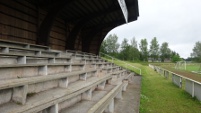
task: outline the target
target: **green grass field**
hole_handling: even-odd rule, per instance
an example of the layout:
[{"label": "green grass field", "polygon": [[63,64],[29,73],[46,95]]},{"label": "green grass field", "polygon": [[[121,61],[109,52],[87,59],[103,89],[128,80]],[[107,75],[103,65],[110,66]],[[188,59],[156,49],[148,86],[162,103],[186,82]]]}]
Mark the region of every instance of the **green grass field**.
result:
[{"label": "green grass field", "polygon": [[187,71],[199,71],[200,67],[200,65],[187,65],[186,68]]},{"label": "green grass field", "polygon": [[[139,64],[135,63],[128,63],[142,69],[142,78],[140,106],[140,113],[201,113],[201,102],[200,102],[194,98],[193,98],[187,93],[184,90],[180,89],[171,82],[171,80],[168,80],[163,77],[155,72],[153,69],[149,68],[146,64],[144,65]],[[113,61],[118,65],[126,67],[126,65],[120,62]],[[127,66],[130,69],[128,70],[132,70],[134,69]]]},{"label": "green grass field", "polygon": [[[199,71],[201,67],[199,63],[190,63],[186,65],[186,72],[187,71],[191,72],[192,71]],[[180,68],[180,70],[185,70],[185,67],[183,66],[182,66],[178,68]],[[173,68],[175,68],[175,64],[172,63],[171,66]],[[161,64],[157,64],[160,65],[165,65],[165,63],[159,63]],[[168,66],[167,64],[166,66]],[[170,65],[169,64],[169,66],[170,66]]]}]

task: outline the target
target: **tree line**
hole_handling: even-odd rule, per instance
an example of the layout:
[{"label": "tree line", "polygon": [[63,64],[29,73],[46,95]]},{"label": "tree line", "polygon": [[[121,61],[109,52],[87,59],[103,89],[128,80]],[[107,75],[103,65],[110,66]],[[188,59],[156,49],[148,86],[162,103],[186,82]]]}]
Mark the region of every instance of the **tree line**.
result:
[{"label": "tree line", "polygon": [[201,64],[201,42],[197,41],[199,42],[196,42],[192,51],[194,52],[191,53],[191,57],[186,60],[196,61],[194,62],[200,62]]},{"label": "tree line", "polygon": [[[115,34],[110,34],[102,43],[100,48],[100,52],[102,52],[123,60],[132,61],[153,61],[151,62],[159,61],[163,62],[165,61],[169,61],[176,62],[180,60],[181,60],[180,55],[176,52],[171,50],[167,42],[163,42],[161,46],[160,46],[156,37],[155,37],[151,40],[149,50],[148,47],[148,43],[146,38],[140,40],[139,44],[138,43],[134,37],[130,40],[130,44],[128,39],[124,38],[120,45],[118,42],[118,36]],[[139,45],[139,47],[137,46]]]}]

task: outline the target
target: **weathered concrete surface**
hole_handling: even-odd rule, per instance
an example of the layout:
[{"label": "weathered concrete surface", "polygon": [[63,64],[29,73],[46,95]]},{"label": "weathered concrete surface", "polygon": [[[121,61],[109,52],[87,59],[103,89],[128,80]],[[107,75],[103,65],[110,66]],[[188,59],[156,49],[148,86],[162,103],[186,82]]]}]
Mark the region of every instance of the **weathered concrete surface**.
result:
[{"label": "weathered concrete surface", "polygon": [[0,98],[1,96],[0,101],[0,105],[1,105],[10,101],[12,97],[12,89],[3,89],[5,90],[0,90]]},{"label": "weathered concrete surface", "polygon": [[194,96],[193,91],[194,93],[193,88],[193,82],[189,81],[191,80],[186,80],[185,85],[185,91],[189,93],[191,96],[193,94]]},{"label": "weathered concrete surface", "polygon": [[88,100],[83,100],[67,108],[62,109],[60,112],[61,113],[87,113],[88,110],[102,98],[110,91],[110,89],[114,88],[114,86],[110,85],[106,85],[105,89],[101,91],[96,90],[94,91],[93,91],[91,100],[90,101]]},{"label": "weathered concrete surface", "polygon": [[129,84],[125,93],[124,91],[122,94],[123,98],[121,100],[117,99],[115,99],[115,109],[114,113],[139,113],[140,97],[141,81],[141,76],[132,76],[130,80],[129,79]]},{"label": "weathered concrete surface", "polygon": [[194,94],[198,100],[201,100],[201,85],[196,83],[194,83]]}]

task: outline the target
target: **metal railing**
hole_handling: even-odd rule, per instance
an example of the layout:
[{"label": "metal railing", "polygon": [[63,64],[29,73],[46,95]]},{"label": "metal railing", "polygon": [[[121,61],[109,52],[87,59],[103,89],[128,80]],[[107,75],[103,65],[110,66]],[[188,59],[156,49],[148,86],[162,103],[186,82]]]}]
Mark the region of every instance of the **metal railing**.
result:
[{"label": "metal railing", "polygon": [[129,66],[138,70],[139,70],[140,76],[141,74],[141,69],[132,65],[127,63],[127,62],[121,60],[111,56],[101,52],[99,52],[99,56],[101,56],[101,54],[106,56],[112,59],[112,63],[114,63],[114,60],[116,60],[125,64],[126,66],[127,69],[128,67]]}]

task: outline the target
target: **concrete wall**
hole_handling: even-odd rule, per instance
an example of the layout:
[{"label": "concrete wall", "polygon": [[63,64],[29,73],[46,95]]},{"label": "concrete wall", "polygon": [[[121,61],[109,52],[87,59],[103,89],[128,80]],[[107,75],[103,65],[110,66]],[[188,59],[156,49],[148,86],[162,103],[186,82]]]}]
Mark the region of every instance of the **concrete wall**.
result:
[{"label": "concrete wall", "polygon": [[180,82],[181,78],[181,77],[178,76],[174,74],[173,73],[172,78],[173,83],[179,87],[181,87],[181,80]]},{"label": "concrete wall", "polygon": [[201,101],[201,85],[197,83],[194,83],[194,94],[197,99]]},{"label": "concrete wall", "polygon": [[186,80],[185,85],[185,91],[192,95],[193,89],[193,88],[192,85],[193,87],[193,82],[189,80]]},{"label": "concrete wall", "polygon": [[186,83],[185,88],[185,90],[190,94],[191,94],[193,98],[194,96],[199,100],[201,101],[201,85],[193,81],[187,80],[186,79],[185,85]]}]

